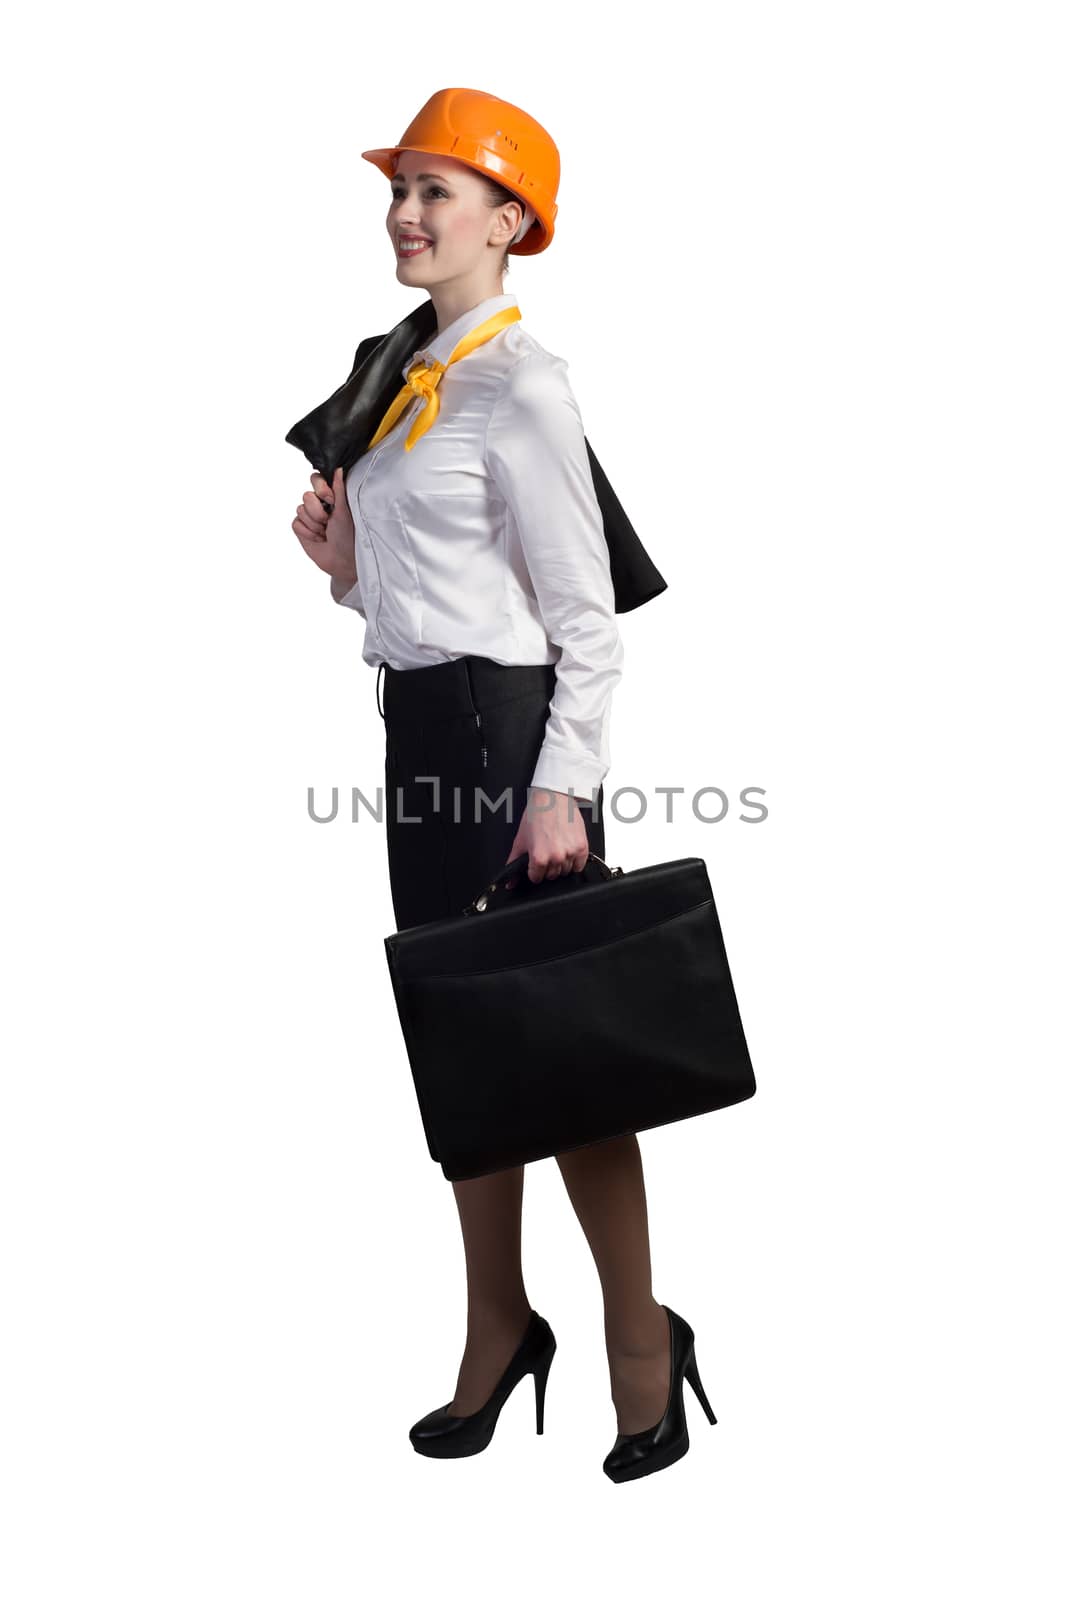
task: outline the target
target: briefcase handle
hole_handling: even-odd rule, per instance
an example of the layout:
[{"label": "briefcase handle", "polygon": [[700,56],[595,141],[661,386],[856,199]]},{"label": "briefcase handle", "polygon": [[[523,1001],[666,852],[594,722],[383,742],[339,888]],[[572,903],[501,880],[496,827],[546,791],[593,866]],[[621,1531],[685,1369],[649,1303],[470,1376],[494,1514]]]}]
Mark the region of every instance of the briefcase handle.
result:
[{"label": "briefcase handle", "polygon": [[[472,902],[463,908],[462,914],[467,915],[487,910],[492,895],[510,879],[514,878],[520,870],[528,865],[530,852],[523,852],[508,863]],[[601,878],[606,881],[625,874],[621,867],[610,867],[602,858],[589,851],[586,866],[593,862],[599,863]],[[585,868],[579,876],[585,875]]]}]

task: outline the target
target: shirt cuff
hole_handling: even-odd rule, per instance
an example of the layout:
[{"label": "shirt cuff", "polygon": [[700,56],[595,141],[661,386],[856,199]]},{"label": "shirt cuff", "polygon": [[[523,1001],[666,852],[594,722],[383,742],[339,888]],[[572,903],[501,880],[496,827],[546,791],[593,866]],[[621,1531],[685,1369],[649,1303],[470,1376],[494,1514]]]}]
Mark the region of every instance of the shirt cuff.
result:
[{"label": "shirt cuff", "polygon": [[576,800],[592,801],[604,779],[607,769],[586,761],[570,760],[555,751],[543,749],[539,756],[529,786],[557,791],[563,795],[572,792]]},{"label": "shirt cuff", "polygon": [[343,589],[336,578],[331,578],[330,589],[333,600],[340,605],[353,609],[366,619],[366,614],[360,592],[359,580],[347,590]]}]

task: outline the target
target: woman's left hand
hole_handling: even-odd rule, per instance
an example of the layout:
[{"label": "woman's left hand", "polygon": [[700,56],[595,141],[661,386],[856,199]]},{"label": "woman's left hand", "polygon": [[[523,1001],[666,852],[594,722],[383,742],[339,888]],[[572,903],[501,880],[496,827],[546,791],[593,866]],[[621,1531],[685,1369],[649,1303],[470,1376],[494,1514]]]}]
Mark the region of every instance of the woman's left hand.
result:
[{"label": "woman's left hand", "polygon": [[510,861],[526,850],[529,854],[528,877],[534,883],[583,870],[589,855],[589,845],[585,822],[575,797],[554,790],[531,788],[527,804],[508,859]]}]

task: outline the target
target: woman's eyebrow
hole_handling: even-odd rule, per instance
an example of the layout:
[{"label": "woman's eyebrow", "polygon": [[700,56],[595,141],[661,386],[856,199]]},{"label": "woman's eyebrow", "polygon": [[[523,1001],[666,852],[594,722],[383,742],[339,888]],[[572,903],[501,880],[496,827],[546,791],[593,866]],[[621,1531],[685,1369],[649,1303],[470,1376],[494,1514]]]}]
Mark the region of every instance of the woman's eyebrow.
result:
[{"label": "woman's eyebrow", "polygon": [[[416,181],[423,181],[429,179],[436,179],[443,182],[448,181],[437,174],[431,173],[423,173],[416,176]],[[403,175],[395,175],[392,181],[405,181]]]}]

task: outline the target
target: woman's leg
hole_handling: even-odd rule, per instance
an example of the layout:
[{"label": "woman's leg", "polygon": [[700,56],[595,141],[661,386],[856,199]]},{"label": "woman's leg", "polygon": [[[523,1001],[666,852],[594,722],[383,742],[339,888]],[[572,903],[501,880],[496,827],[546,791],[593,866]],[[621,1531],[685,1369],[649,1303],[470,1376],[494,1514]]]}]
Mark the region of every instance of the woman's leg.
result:
[{"label": "woman's leg", "polygon": [[626,1135],[556,1156],[570,1198],[594,1256],[603,1292],[605,1335],[612,1397],[620,1433],[633,1433],[655,1425],[667,1409],[670,1379],[670,1330],[665,1309],[653,1298],[647,1207],[641,1156],[636,1135]]},{"label": "woman's leg", "polygon": [[465,1247],[467,1284],[467,1338],[454,1397],[446,1411],[455,1416],[469,1415],[480,1408],[490,1396],[527,1329],[532,1309],[526,1295],[521,1262],[521,1232],[524,1165],[481,1177],[453,1182]]}]

